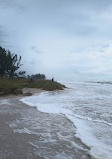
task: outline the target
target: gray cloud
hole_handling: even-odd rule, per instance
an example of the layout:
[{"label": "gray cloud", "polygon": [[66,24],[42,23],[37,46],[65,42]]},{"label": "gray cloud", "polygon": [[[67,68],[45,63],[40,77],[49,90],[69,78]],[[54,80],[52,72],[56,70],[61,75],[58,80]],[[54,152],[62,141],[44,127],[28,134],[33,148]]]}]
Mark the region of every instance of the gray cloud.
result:
[{"label": "gray cloud", "polygon": [[[100,67],[99,71],[102,71],[104,66],[107,67],[105,60],[100,61],[102,55],[106,50],[108,55],[106,59],[110,58],[109,49],[112,45],[108,42],[112,40],[111,36],[112,34],[112,28],[111,30],[112,22],[112,0],[100,0],[102,1],[94,0],[32,0],[0,0],[0,38],[0,42],[4,40],[5,44],[3,45],[6,46],[14,52],[19,52],[24,59],[25,66],[27,70],[27,65],[30,65],[30,67],[34,72],[39,71],[47,72],[50,76],[52,73],[55,77],[54,71],[57,77],[62,73],[66,72],[66,76],[70,71],[71,75],[75,71],[76,74],[82,74],[93,71],[94,72],[97,70],[96,67]],[[101,53],[96,53],[99,51]],[[73,65],[72,67],[71,62]]]},{"label": "gray cloud", "polygon": [[0,28],[0,42],[2,46],[5,42],[4,40],[7,38],[8,34],[7,34],[5,30],[4,32],[4,29],[1,25]]},{"label": "gray cloud", "polygon": [[25,5],[24,4],[23,2],[22,4],[22,0],[16,1],[18,0],[0,0],[0,6],[4,9],[10,8],[16,10],[17,12],[17,10],[21,11],[25,11],[26,9]]},{"label": "gray cloud", "polygon": [[31,50],[32,50],[38,54],[42,54],[43,52],[36,46],[31,46]]},{"label": "gray cloud", "polygon": [[0,26],[0,37],[6,37],[7,35],[3,30],[2,26]]}]

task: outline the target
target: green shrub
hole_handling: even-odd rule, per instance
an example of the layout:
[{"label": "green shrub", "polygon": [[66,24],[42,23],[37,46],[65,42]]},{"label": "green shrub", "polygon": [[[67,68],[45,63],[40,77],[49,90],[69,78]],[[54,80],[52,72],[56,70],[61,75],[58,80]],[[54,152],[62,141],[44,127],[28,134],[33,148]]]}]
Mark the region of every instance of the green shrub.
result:
[{"label": "green shrub", "polygon": [[50,80],[35,80],[37,81],[33,82],[31,84],[29,79],[25,79],[21,78],[23,79],[12,78],[6,79],[8,78],[0,78],[0,96],[2,96],[12,94],[17,95],[22,94],[22,88],[36,88],[48,91],[61,90],[62,90],[66,87],[65,86],[57,82],[53,81],[53,82]]}]

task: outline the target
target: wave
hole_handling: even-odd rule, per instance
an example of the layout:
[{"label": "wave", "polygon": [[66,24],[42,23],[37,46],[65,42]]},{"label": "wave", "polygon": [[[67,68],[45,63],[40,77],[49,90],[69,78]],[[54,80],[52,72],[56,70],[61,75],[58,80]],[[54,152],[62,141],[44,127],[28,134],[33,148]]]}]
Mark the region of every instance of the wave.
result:
[{"label": "wave", "polygon": [[[69,86],[73,84],[72,90],[70,89],[63,92],[44,92],[38,95],[28,97],[21,99],[22,102],[30,106],[34,106],[35,107],[40,111],[44,113],[64,114],[74,125],[77,129],[77,132],[75,136],[80,139],[83,143],[90,147],[90,155],[95,158],[98,159],[112,159],[112,142],[110,141],[112,137],[112,123],[107,121],[109,120],[112,121],[110,119],[109,112],[112,112],[112,107],[111,109],[110,105],[112,99],[110,95],[108,99],[108,94],[103,94],[103,97],[101,97],[101,91],[108,90],[109,88],[109,92],[112,93],[112,91],[109,87],[103,88],[99,85],[98,86],[93,84],[93,85],[89,83],[84,85],[84,83],[81,84],[77,83],[69,83]],[[88,106],[88,101],[94,103],[89,105],[87,108],[88,110],[88,114],[86,111],[85,106],[85,102]],[[105,120],[101,118],[103,113],[107,117]],[[99,97],[100,97],[104,100],[99,101]],[[80,103],[76,101],[80,99]],[[85,93],[87,95],[87,99],[85,95]],[[98,105],[95,104],[98,103]]]}]

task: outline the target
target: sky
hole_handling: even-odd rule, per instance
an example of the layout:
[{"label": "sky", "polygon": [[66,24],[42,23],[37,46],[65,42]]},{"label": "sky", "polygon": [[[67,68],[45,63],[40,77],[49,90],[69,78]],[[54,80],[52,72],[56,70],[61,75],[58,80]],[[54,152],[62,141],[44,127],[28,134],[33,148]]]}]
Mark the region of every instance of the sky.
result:
[{"label": "sky", "polygon": [[0,45],[5,48],[10,50],[12,53],[16,53],[18,56],[22,55],[22,60],[21,62],[23,65],[21,69],[26,70],[27,74],[43,73],[49,78],[54,77],[55,80],[66,80],[70,81],[79,80],[105,80],[112,81],[112,0],[23,0],[0,0]]}]

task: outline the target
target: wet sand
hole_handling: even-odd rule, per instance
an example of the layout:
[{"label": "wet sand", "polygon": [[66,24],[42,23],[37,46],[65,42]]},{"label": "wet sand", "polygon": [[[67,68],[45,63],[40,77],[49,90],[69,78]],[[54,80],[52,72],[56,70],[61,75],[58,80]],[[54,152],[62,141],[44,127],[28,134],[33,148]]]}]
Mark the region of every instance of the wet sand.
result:
[{"label": "wet sand", "polygon": [[18,100],[22,97],[18,97],[10,96],[11,97],[0,98],[0,159],[90,159],[89,153],[89,149],[84,145],[80,142],[80,140],[75,137],[75,134],[76,130],[72,123],[62,115],[57,115],[38,112],[36,108],[27,106]]}]

